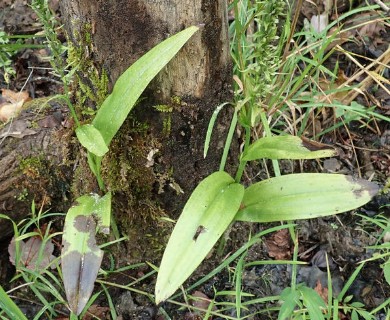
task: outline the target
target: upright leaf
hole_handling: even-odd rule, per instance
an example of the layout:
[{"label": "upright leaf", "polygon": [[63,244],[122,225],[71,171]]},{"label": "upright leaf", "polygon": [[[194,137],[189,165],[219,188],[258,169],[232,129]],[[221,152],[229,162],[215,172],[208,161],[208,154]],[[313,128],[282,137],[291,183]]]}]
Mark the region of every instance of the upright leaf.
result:
[{"label": "upright leaf", "polygon": [[384,263],[383,268],[384,276],[388,284],[390,285],[390,259],[388,259],[387,262]]},{"label": "upright leaf", "polygon": [[10,319],[27,320],[27,318],[20,309],[13,301],[4,290],[0,284],[0,309],[4,311],[10,318]]},{"label": "upright leaf", "polygon": [[335,214],[354,209],[365,204],[379,191],[379,187],[374,183],[361,179],[356,179],[349,176],[334,174],[317,174],[304,173],[281,176],[262,181],[252,185],[245,190],[242,206],[235,219],[243,221],[260,222],[271,222],[275,221],[313,218]]},{"label": "upright leaf", "polygon": [[92,123],[101,133],[107,146],[119,129],[125,120],[138,99],[149,83],[176,54],[180,49],[198,29],[198,27],[192,26],[172,36],[153,48],[139,59],[122,74],[118,79],[113,89],[112,93],[108,96],[99,109]]},{"label": "upright leaf", "polygon": [[303,303],[307,308],[309,315],[310,319],[322,320],[325,319],[323,313],[324,310],[326,310],[326,305],[324,301],[318,293],[313,289],[305,286],[301,286],[299,289],[301,293],[302,297]]},{"label": "upright leaf", "polygon": [[243,196],[244,190],[243,186],[234,182],[234,179],[225,172],[220,171],[212,174],[203,180],[194,191],[186,204],[180,217],[176,224],[163,256],[158,275],[155,292],[157,304],[165,300],[174,293],[200,264],[226,229],[233,219],[239,208]]},{"label": "upright leaf", "polygon": [[61,257],[62,261],[61,265],[66,295],[69,305],[71,311],[77,315],[81,313],[92,293],[94,285],[101,263],[103,257],[103,253],[96,244],[95,236],[97,224],[102,224],[103,231],[106,231],[108,222],[106,216],[110,214],[111,193],[109,193],[101,199],[98,195],[86,195],[77,199],[78,204],[69,209],[66,217],[62,242],[63,245]]},{"label": "upright leaf", "polygon": [[276,136],[260,138],[248,147],[248,150],[243,155],[243,160],[248,161],[264,158],[275,159],[312,159],[324,157],[331,157],[337,155],[337,151],[331,146],[313,141],[310,140],[303,137],[299,137],[288,135]]},{"label": "upright leaf", "polygon": [[278,316],[278,320],[284,320],[290,318],[290,317],[293,313],[293,312],[297,305],[300,297],[298,292],[289,287],[288,287],[284,289],[283,290],[280,295],[281,300],[284,301],[281,306]]},{"label": "upright leaf", "polygon": [[225,106],[229,104],[229,102],[225,102],[218,106],[214,111],[210,120],[207,131],[204,146],[204,154],[203,152],[204,158],[206,158],[210,143],[211,137],[216,119],[219,113],[222,109]]}]

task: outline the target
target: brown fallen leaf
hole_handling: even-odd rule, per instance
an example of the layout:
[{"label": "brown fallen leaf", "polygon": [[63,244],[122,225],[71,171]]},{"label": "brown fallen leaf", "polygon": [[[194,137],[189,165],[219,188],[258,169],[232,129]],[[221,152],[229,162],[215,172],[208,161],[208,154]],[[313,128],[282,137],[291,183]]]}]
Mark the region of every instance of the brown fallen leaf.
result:
[{"label": "brown fallen leaf", "polygon": [[11,103],[15,103],[22,100],[26,101],[29,99],[29,95],[27,91],[16,92],[8,89],[2,89],[2,95],[3,99],[7,99],[5,100]]},{"label": "brown fallen leaf", "polygon": [[29,96],[27,91],[17,92],[7,89],[2,89],[2,101],[3,101],[0,105],[0,121],[7,122],[18,114],[22,108],[24,103],[29,100]]},{"label": "brown fallen leaf", "polygon": [[277,260],[289,260],[291,257],[291,238],[288,229],[282,229],[272,234],[269,238],[264,241],[267,247],[269,256],[274,258]]},{"label": "brown fallen leaf", "polygon": [[32,124],[25,120],[15,120],[6,125],[1,131],[0,129],[0,138],[11,137],[19,138],[20,139],[26,136],[36,134],[37,132],[29,128]]},{"label": "brown fallen leaf", "polygon": [[88,320],[99,319],[103,320],[104,319],[111,319],[110,316],[110,308],[108,307],[101,306],[94,304],[88,308],[88,309],[87,313],[84,315],[83,320]]},{"label": "brown fallen leaf", "polygon": [[[212,301],[207,295],[200,291],[196,291],[190,296],[192,297],[190,303],[193,306],[200,309],[207,310],[212,302]],[[185,320],[197,320],[204,319],[204,313],[200,311],[195,309],[195,310],[191,312],[187,312],[184,317]],[[217,310],[215,306],[213,306],[211,310],[216,311]],[[211,320],[210,316],[208,319]]]},{"label": "brown fallen leaf", "polygon": [[320,280],[317,280],[317,281],[316,285],[314,289],[327,304],[328,301],[328,289],[327,287],[323,287]]},{"label": "brown fallen leaf", "polygon": [[[19,263],[21,263],[27,268],[32,270],[39,269],[44,269],[50,266],[51,270],[57,267],[52,261],[56,257],[52,254],[54,249],[54,244],[50,241],[46,241],[45,245],[39,237],[35,237],[35,236],[28,239],[27,242],[21,241],[19,243],[20,256],[19,257]],[[16,247],[15,238],[12,238],[8,248],[9,253],[10,257],[10,262],[15,266],[16,252]],[[40,252],[42,245],[44,245],[44,251]]]},{"label": "brown fallen leaf", "polygon": [[[107,320],[111,319],[110,314],[110,308],[108,307],[99,306],[95,304],[94,304],[90,306],[88,310],[83,317],[82,320],[92,320],[94,319]],[[54,319],[57,320],[70,320],[70,318],[68,317],[58,317]],[[121,318],[117,317],[118,320]]]}]

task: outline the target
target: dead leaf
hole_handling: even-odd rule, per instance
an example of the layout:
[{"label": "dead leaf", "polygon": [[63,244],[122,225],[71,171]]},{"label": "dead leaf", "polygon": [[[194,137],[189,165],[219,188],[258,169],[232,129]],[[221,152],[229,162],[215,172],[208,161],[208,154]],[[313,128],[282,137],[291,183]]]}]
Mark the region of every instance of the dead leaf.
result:
[{"label": "dead leaf", "polygon": [[[212,301],[207,295],[200,291],[196,291],[191,295],[191,299],[190,303],[193,307],[201,309],[206,310],[208,309]],[[204,319],[204,313],[200,311],[195,309],[195,310],[191,312],[187,312],[184,317],[185,320],[197,320]],[[215,312],[217,309],[214,305],[212,309]],[[213,318],[207,318],[210,320]]]},{"label": "dead leaf", "polygon": [[5,104],[0,107],[0,121],[4,122],[8,122],[11,118],[15,117],[20,111],[24,103],[24,101],[20,101],[16,103],[11,103]]},{"label": "dead leaf", "polygon": [[307,138],[302,136],[301,138],[302,142],[302,145],[307,149],[311,151],[326,150],[330,150],[328,149],[334,150],[334,147],[330,145],[325,144],[308,139]]},{"label": "dead leaf", "polygon": [[195,298],[191,300],[191,305],[195,306],[194,307],[202,309],[207,310],[211,302],[211,300],[207,295],[200,291],[195,291],[192,295],[193,298]]},{"label": "dead leaf", "polygon": [[26,101],[29,99],[29,95],[27,91],[15,92],[11,90],[7,89],[2,89],[2,97],[7,101],[10,103],[15,103],[19,101]]},{"label": "dead leaf", "polygon": [[328,289],[327,287],[323,287],[320,280],[317,280],[317,283],[315,288],[314,289],[327,304],[328,301]]},{"label": "dead leaf", "polygon": [[322,13],[324,14],[317,15],[313,15],[310,22],[314,30],[319,33],[325,30],[328,25],[329,22],[327,13]]},{"label": "dead leaf", "polygon": [[86,313],[83,318],[83,320],[88,320],[99,319],[103,320],[104,319],[111,319],[109,315],[110,315],[110,309],[109,307],[105,307],[94,304],[89,307],[87,312]]},{"label": "dead leaf", "polygon": [[288,229],[282,229],[272,234],[270,238],[265,240],[265,243],[267,247],[269,256],[274,258],[277,260],[289,260],[291,257],[291,238]]},{"label": "dead leaf", "polygon": [[[67,223],[64,229],[64,234],[62,240],[63,246],[61,260],[62,258],[62,268],[65,290],[70,309],[77,315],[81,313],[88,301],[92,293],[94,286],[94,282],[97,276],[103,257],[103,251],[97,246],[95,237],[96,223],[92,215],[80,215],[73,218],[73,224]],[[70,216],[68,211],[67,219]]]},{"label": "dead leaf", "polygon": [[17,92],[7,89],[2,89],[2,98],[3,102],[0,106],[0,121],[5,122],[9,121],[10,119],[14,117],[19,113],[22,108],[24,103],[29,99],[28,91]]},{"label": "dead leaf", "polygon": [[374,15],[370,13],[366,13],[356,16],[356,20],[362,22],[360,21],[365,21],[368,23],[365,23],[361,26],[357,28],[357,29],[359,36],[365,39],[370,39],[371,42],[376,46],[381,43],[383,43],[383,38],[382,40],[381,34],[382,32],[386,32],[386,30],[384,22],[380,20]]},{"label": "dead leaf", "polygon": [[[21,263],[27,268],[32,270],[41,269],[45,269],[50,266],[51,269],[55,269],[56,265],[51,262],[56,258],[52,253],[54,249],[54,245],[51,241],[47,241],[43,244],[42,240],[38,237],[30,237],[27,242],[21,241],[19,243],[19,251],[20,249],[19,263]],[[10,262],[15,266],[16,252],[16,247],[15,238],[12,239],[9,245],[8,250],[10,257]],[[41,248],[44,244],[44,247],[41,251]]]},{"label": "dead leaf", "polygon": [[30,124],[28,121],[24,120],[15,120],[4,127],[0,132],[0,138],[11,137],[19,138],[20,139],[28,135],[33,135],[37,133],[37,132],[29,128]]},{"label": "dead leaf", "polygon": [[55,128],[61,126],[61,122],[64,120],[62,114],[60,112],[53,114],[49,115],[38,121],[38,125],[42,128]]}]

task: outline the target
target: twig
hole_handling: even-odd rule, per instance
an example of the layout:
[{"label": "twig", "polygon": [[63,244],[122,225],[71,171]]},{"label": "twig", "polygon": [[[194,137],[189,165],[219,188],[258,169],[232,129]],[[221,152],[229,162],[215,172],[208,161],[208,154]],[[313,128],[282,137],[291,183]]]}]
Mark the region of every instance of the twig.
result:
[{"label": "twig", "polygon": [[389,13],[390,12],[390,8],[384,3],[380,0],[374,0],[374,2],[380,6],[382,10],[386,12],[387,13]]}]

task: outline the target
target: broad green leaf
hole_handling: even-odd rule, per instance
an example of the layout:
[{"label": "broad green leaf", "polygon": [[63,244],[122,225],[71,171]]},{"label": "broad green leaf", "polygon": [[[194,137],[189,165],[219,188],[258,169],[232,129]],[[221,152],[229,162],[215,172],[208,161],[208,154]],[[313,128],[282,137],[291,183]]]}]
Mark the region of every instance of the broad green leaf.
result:
[{"label": "broad green leaf", "polygon": [[301,174],[292,174],[268,179],[254,184],[246,189],[240,211],[235,218],[236,220],[256,222],[269,222],[286,220],[307,219],[336,214],[357,208],[368,202],[379,191],[379,187],[374,183],[361,179],[356,179],[346,175],[332,174],[303,173]]},{"label": "broad green leaf", "polygon": [[243,155],[243,161],[249,161],[263,158],[276,159],[312,159],[324,157],[331,157],[337,155],[337,151],[331,146],[316,142],[302,137],[298,137],[289,135],[283,136],[276,136],[260,138],[248,147],[248,150]]},{"label": "broad green leaf", "polygon": [[122,74],[118,79],[113,89],[112,93],[108,96],[99,109],[92,123],[101,133],[107,146],[119,129],[127,117],[129,113],[149,83],[177,53],[180,49],[198,29],[198,27],[192,26],[172,36],[153,48],[139,59]]},{"label": "broad green leaf", "polygon": [[76,128],[76,135],[80,143],[91,153],[101,157],[108,152],[108,148],[99,130],[94,127],[94,126],[90,124],[86,124]]},{"label": "broad green leaf", "polygon": [[212,174],[203,180],[194,191],[186,204],[180,217],[171,235],[160,266],[155,291],[156,295],[155,299],[157,304],[167,299],[175,292],[200,264],[229,225],[233,219],[238,210],[243,197],[244,189],[242,185],[235,183],[233,178],[229,176],[226,172],[219,171]]},{"label": "broad green leaf", "polygon": [[27,320],[27,318],[20,309],[13,301],[4,290],[0,284],[0,309],[4,311],[9,317],[10,319]]},{"label": "broad green leaf", "polygon": [[77,199],[77,205],[69,209],[65,221],[62,243],[63,245],[61,257],[62,261],[61,265],[65,290],[68,303],[71,311],[77,315],[81,313],[92,293],[94,285],[101,263],[103,257],[103,253],[96,244],[95,236],[97,224],[102,225],[103,231],[107,231],[109,220],[106,218],[110,216],[111,204],[111,194],[109,193],[101,198],[95,194],[83,196]]}]

